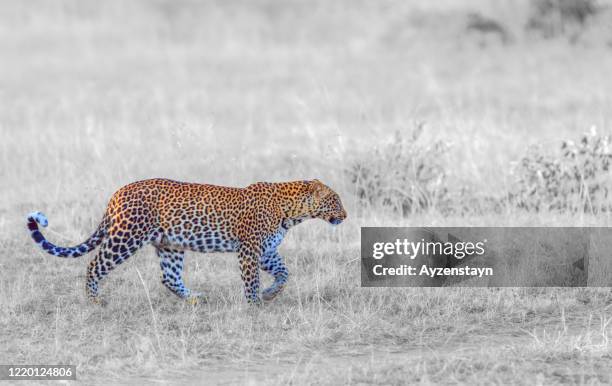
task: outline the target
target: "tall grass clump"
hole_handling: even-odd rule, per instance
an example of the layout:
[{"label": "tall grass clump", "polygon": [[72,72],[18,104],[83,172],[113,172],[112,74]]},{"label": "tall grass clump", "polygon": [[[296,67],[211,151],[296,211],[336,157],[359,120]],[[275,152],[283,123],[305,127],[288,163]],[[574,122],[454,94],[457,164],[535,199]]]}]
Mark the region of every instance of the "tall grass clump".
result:
[{"label": "tall grass clump", "polygon": [[589,133],[585,133],[578,142],[568,140],[562,141],[558,151],[552,154],[546,153],[542,146],[531,147],[515,168],[514,172],[517,177],[516,187],[510,194],[511,200],[520,208],[537,211],[545,210],[552,211],[563,211],[597,213],[610,211],[612,207],[610,191],[612,187],[612,174],[610,167],[612,160],[612,149],[610,136],[599,134],[596,129],[592,128]]},{"label": "tall grass clump", "polygon": [[389,211],[403,216],[428,209],[434,208],[445,199],[448,193],[447,182],[447,172],[444,162],[444,156],[448,149],[448,144],[440,139],[429,143],[423,137],[424,124],[418,123],[413,130],[406,132],[397,131],[391,139],[383,142],[372,151],[359,153],[346,170],[349,178],[355,189],[356,196],[362,208],[375,208]]}]

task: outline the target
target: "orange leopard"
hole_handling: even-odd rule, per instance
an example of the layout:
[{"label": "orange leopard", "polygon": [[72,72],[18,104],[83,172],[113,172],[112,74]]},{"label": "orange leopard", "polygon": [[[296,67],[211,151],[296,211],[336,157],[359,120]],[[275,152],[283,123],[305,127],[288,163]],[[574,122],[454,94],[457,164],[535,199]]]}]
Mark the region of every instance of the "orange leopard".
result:
[{"label": "orange leopard", "polygon": [[32,238],[47,253],[62,257],[79,257],[102,245],[88,266],[86,292],[91,301],[99,303],[99,282],[144,245],[153,244],[161,261],[162,282],[168,289],[181,298],[196,302],[202,295],[185,287],[182,276],[184,254],[186,250],[201,252],[237,252],[246,297],[250,303],[260,303],[259,288],[259,268],[274,276],[274,283],[262,293],[263,300],[270,300],[281,292],[288,278],[288,271],[277,249],[289,229],[307,219],[318,218],[335,225],[341,223],[347,216],[338,194],[318,180],[280,183],[256,183],[244,188],[237,188],[181,182],[164,179],[150,179],[123,186],[112,196],[100,225],[90,238],[81,244],[70,248],[60,247],[48,242],[39,230],[39,225],[46,227],[48,222],[44,214],[37,212],[30,214],[27,219]]}]

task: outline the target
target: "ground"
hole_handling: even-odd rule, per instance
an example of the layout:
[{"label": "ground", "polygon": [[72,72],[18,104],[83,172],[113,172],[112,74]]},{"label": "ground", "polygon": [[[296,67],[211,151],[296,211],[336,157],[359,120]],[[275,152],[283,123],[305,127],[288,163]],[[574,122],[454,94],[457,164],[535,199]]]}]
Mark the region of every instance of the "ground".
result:
[{"label": "ground", "polygon": [[[84,383],[163,381],[169,383],[196,383],[202,380],[231,384],[399,384],[410,383],[610,384],[612,293],[609,288],[360,288],[359,233],[360,226],[611,226],[610,214],[535,212],[507,206],[496,212],[450,215],[433,206],[414,213],[396,213],[382,207],[364,206],[345,170],[356,162],[366,164],[398,134],[408,137],[416,124],[424,123],[423,141],[444,140],[450,148],[441,161],[449,174],[448,187],[465,186],[494,198],[509,190],[516,179],[511,170],[532,143],[557,148],[561,139],[576,138],[593,126],[609,133],[612,53],[604,33],[586,31],[576,42],[527,35],[522,28],[528,2],[449,1],[445,2],[291,2],[278,6],[266,1],[209,3],[161,1],[108,2],[63,1],[55,2],[0,2],[0,135],[0,364],[75,364]],[[31,241],[25,226],[25,214],[38,209],[50,218],[44,235],[61,246],[80,243],[94,230],[113,191],[132,181],[153,176],[242,187],[254,182],[318,178],[339,192],[350,217],[335,229],[320,221],[306,222],[290,232],[281,249],[292,275],[283,295],[257,309],[245,305],[235,255],[187,254],[186,284],[207,294],[209,303],[193,306],[180,301],[161,286],[158,262],[153,250],[147,247],[114,272],[101,288],[108,307],[89,305],[84,297],[85,271],[90,256],[69,260],[44,255]],[[474,10],[503,22],[515,37],[508,45],[490,37],[464,33],[465,16]]]}]

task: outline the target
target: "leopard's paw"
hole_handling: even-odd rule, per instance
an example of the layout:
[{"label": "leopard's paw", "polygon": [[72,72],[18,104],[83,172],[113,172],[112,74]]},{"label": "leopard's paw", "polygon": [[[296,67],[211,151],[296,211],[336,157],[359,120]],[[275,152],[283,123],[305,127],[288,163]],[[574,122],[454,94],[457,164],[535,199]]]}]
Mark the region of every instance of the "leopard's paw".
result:
[{"label": "leopard's paw", "polygon": [[248,302],[249,306],[253,306],[258,307],[262,306],[263,302],[262,302],[261,298],[257,297],[258,298],[254,298],[248,299]]},{"label": "leopard's paw", "polygon": [[193,292],[195,293],[191,293],[186,299],[186,302],[189,304],[194,306],[207,303],[207,299],[206,298],[203,294],[198,292]]},{"label": "leopard's paw", "polygon": [[277,295],[281,293],[284,287],[285,286],[274,286],[274,285],[262,291],[262,299],[265,301],[270,301],[274,299]]},{"label": "leopard's paw", "polygon": [[105,307],[109,304],[108,303],[106,300],[102,299],[98,296],[94,297],[89,297],[89,299],[90,303],[98,306]]}]

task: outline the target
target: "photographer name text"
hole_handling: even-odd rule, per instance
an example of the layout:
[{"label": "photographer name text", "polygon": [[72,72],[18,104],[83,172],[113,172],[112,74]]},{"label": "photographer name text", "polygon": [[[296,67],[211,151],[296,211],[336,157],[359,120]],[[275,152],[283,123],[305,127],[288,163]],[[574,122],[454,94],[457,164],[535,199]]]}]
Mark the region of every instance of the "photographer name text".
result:
[{"label": "photographer name text", "polygon": [[373,271],[374,275],[379,276],[427,276],[433,278],[439,276],[475,276],[480,277],[493,275],[493,269],[489,267],[473,267],[465,266],[448,268],[450,267],[428,267],[427,265],[423,265],[418,268],[410,265],[402,265],[395,267],[385,267],[382,265],[373,265]]}]

